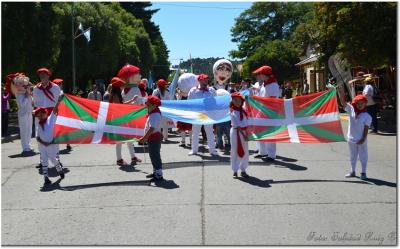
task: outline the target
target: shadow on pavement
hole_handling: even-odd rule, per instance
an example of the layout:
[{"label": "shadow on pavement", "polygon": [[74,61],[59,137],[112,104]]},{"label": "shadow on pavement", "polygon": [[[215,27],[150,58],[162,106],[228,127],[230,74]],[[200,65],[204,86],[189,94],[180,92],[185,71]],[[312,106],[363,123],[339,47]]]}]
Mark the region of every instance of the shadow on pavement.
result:
[{"label": "shadow on pavement", "polygon": [[99,187],[116,186],[149,186],[162,188],[167,189],[174,189],[179,188],[179,184],[178,186],[173,180],[168,180],[153,182],[149,180],[126,181],[114,182],[98,183],[92,184],[78,185],[64,186],[60,186],[61,179],[56,180],[58,181],[52,183],[52,184],[47,185],[43,185],[43,186],[40,191],[43,192],[48,192],[56,190],[68,191],[72,191],[84,189],[95,188]]},{"label": "shadow on pavement", "polygon": [[30,157],[40,154],[37,152],[31,151],[33,152],[28,152],[16,154],[14,155],[10,155],[9,158],[13,158],[26,157]]},{"label": "shadow on pavement", "polygon": [[292,158],[291,158],[280,156],[277,155],[276,157],[277,159],[281,159],[282,161],[289,162],[296,162],[299,160]]},{"label": "shadow on pavement", "polygon": [[241,178],[243,177],[236,178],[241,181],[249,184],[252,185],[260,187],[267,188],[271,187],[270,183],[274,180],[262,180],[256,177],[250,176],[247,178]]},{"label": "shadow on pavement", "polygon": [[363,181],[369,182],[378,186],[384,186],[393,187],[397,187],[397,184],[395,183],[382,180],[372,178],[368,178],[365,180]]},{"label": "shadow on pavement", "polygon": [[320,183],[329,182],[347,183],[360,184],[365,184],[370,185],[370,183],[363,181],[355,181],[335,180],[325,180],[309,179],[289,180],[273,181],[275,180],[262,180],[256,177],[252,176],[248,177],[250,178],[241,178],[243,177],[236,178],[239,180],[243,182],[245,182],[255,186],[266,188],[271,187],[271,185],[276,184],[298,183],[307,183],[322,182]]},{"label": "shadow on pavement", "polygon": [[135,166],[129,165],[124,165],[126,166],[121,166],[120,165],[119,170],[127,172],[141,172],[141,170],[136,169]]}]

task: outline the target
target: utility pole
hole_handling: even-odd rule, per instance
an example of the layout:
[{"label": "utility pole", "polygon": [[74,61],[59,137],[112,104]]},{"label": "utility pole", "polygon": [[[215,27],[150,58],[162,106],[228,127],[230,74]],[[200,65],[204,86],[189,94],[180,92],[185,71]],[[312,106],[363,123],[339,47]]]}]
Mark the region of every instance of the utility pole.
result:
[{"label": "utility pole", "polygon": [[73,2],[72,5],[72,9],[71,13],[72,17],[71,27],[72,37],[72,83],[73,87],[72,91],[74,92],[76,89],[75,90],[76,83],[76,79],[75,62],[75,37],[74,26],[75,2]]}]

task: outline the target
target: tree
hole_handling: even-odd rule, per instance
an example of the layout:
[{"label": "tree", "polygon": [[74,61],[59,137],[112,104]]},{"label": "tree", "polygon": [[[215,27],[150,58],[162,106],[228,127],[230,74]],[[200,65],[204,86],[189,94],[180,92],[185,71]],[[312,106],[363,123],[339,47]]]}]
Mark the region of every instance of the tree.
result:
[{"label": "tree", "polygon": [[272,67],[278,78],[285,79],[293,78],[298,75],[297,70],[294,65],[298,60],[298,52],[291,43],[291,37],[298,24],[302,22],[305,14],[309,12],[312,7],[312,3],[302,3],[256,2],[248,9],[243,12],[236,20],[235,26],[232,29],[233,42],[238,42],[238,50],[230,52],[232,57],[237,58],[244,59],[243,71],[245,76],[249,76],[252,70],[263,64],[267,64]]},{"label": "tree", "polygon": [[[154,14],[158,12],[159,9],[148,9],[153,5],[149,2],[120,2],[121,7],[133,15],[138,19],[142,20],[144,27],[150,38],[155,54],[155,58],[154,63],[151,68],[152,74],[156,76],[156,78],[166,78],[169,74],[169,68],[170,64],[168,60],[168,54],[169,52],[160,32],[159,26],[154,23],[151,19]],[[144,72],[146,76],[147,76],[147,72]]]},{"label": "tree", "polygon": [[[91,27],[92,33],[91,41],[87,42],[83,36],[75,40],[77,86],[84,90],[89,80],[100,79],[107,80],[116,75],[118,69],[126,63],[131,63],[139,66],[146,75],[157,60],[156,49],[144,27],[143,22],[126,11],[117,3],[87,3],[83,2],[75,3],[58,2],[24,3],[11,2],[2,4],[2,29],[3,35],[2,39],[3,79],[9,72],[24,71],[32,78],[33,83],[37,80],[36,69],[45,66],[50,68],[53,72],[54,77],[63,78],[65,83],[64,88],[71,88],[72,82],[72,39],[71,23],[72,9],[73,5],[75,18],[74,29],[78,27],[79,22],[83,24],[85,28]],[[159,54],[165,53],[166,47],[159,46]]]}]

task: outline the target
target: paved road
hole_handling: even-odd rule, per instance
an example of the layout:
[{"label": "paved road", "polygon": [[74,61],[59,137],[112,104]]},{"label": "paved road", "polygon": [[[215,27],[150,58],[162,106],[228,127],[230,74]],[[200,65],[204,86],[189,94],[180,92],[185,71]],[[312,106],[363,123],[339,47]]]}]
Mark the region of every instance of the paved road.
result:
[{"label": "paved road", "polygon": [[[20,149],[19,139],[2,145],[2,245],[9,245],[381,245],[393,245],[397,243],[396,232],[396,189],[397,185],[396,170],[396,136],[369,135],[369,150],[368,181],[343,178],[349,168],[347,143],[338,143],[318,145],[277,144],[278,160],[274,163],[266,163],[251,156],[248,172],[252,177],[248,179],[233,179],[229,164],[229,155],[213,158],[207,155],[187,157],[189,150],[177,146],[178,138],[172,138],[173,144],[163,144],[162,149],[166,181],[157,185],[149,184],[145,177],[151,170],[148,154],[144,155],[142,147],[136,147],[138,156],[145,161],[134,168],[122,169],[115,165],[115,145],[74,145],[72,153],[60,155],[68,172],[64,180],[46,189],[41,189],[43,180],[35,166],[39,159],[38,155],[31,157],[19,157]],[[51,169],[52,181],[57,181],[55,170]],[[123,153],[128,160],[128,151],[124,145]],[[251,142],[251,150],[256,145]]]}]

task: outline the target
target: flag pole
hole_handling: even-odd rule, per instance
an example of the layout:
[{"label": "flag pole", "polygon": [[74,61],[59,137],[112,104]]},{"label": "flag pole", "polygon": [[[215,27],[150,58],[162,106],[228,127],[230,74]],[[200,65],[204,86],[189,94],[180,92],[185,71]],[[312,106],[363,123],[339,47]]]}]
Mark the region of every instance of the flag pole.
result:
[{"label": "flag pole", "polygon": [[75,63],[75,40],[74,23],[74,12],[75,2],[73,2],[72,5],[72,21],[71,25],[72,29],[72,84],[73,86],[72,91],[75,91],[76,78]]}]

